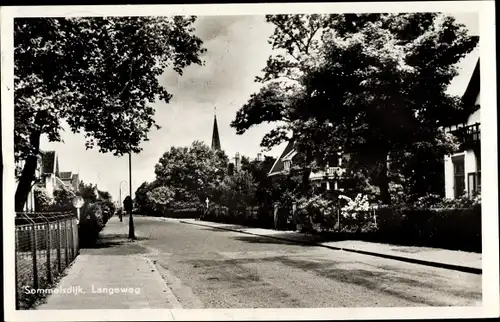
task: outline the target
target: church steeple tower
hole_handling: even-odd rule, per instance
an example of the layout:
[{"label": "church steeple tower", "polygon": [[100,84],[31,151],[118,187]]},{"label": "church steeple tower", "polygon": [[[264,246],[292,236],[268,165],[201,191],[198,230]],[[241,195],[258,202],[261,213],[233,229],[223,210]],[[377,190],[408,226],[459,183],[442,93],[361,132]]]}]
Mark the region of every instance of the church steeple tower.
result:
[{"label": "church steeple tower", "polygon": [[215,150],[221,150],[220,140],[219,135],[217,123],[216,114],[216,109],[214,106],[214,118],[213,131],[211,148]]}]

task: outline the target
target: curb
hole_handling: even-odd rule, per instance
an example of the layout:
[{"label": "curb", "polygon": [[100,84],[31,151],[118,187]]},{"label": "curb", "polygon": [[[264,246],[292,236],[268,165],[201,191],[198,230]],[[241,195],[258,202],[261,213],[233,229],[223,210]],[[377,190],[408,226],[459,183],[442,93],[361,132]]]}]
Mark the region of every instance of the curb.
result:
[{"label": "curb", "polygon": [[154,269],[154,274],[160,285],[163,284],[164,290],[165,295],[169,303],[173,306],[172,309],[182,309],[182,306],[174,294],[170,287],[169,287],[156,266],[154,262],[150,259],[146,257],[141,257],[138,257],[144,259],[149,265],[150,267]]},{"label": "curb", "polygon": [[220,227],[213,226],[180,220],[181,223],[195,225],[217,229],[242,233],[250,235],[270,238],[280,240],[291,241],[300,244],[310,245],[343,251],[384,258],[405,262],[434,267],[481,275],[482,273],[482,269],[473,267],[451,264],[436,262],[406,257],[373,252],[340,247],[331,246],[309,241],[299,241],[287,238],[272,236],[255,234],[239,230]]}]

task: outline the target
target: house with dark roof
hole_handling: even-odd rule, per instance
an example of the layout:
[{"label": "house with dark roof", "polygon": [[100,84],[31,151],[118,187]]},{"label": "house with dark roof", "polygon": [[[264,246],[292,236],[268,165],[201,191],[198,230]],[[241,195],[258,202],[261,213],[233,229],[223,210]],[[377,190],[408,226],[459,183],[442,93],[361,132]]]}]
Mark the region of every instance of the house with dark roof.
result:
[{"label": "house with dark roof", "polygon": [[[476,48],[459,62],[458,67],[459,73],[448,87],[447,92],[452,95],[461,96],[464,103],[471,108],[472,113],[464,114],[450,115],[447,122],[443,128],[446,132],[454,134],[460,141],[460,149],[450,156],[445,156],[444,163],[445,187],[445,197],[453,199],[463,195],[472,196],[481,191],[480,110],[480,76],[479,48]],[[339,154],[338,161],[332,158],[324,171],[313,172],[310,176],[311,184],[323,190],[343,190],[343,185],[346,181],[346,172],[342,165],[344,157],[349,156]],[[267,175],[271,177],[287,175],[294,166],[300,168],[301,160],[300,154],[294,146],[293,138],[291,139]],[[479,106],[477,110],[473,106]]]},{"label": "house with dark roof", "polygon": [[450,85],[458,84],[457,88],[451,90],[453,94],[461,96],[463,101],[470,109],[471,113],[463,115],[459,115],[451,119],[449,123],[444,126],[445,131],[454,135],[459,141],[460,145],[459,149],[452,154],[445,157],[444,162],[445,188],[445,198],[455,199],[464,195],[471,197],[481,192],[481,145],[480,108],[480,68],[479,51],[477,50],[466,57],[462,62],[463,68],[461,68],[462,76],[467,77],[467,82],[452,82]]},{"label": "house with dark roof", "polygon": [[40,185],[44,187],[47,191],[48,195],[52,197],[54,190],[59,189],[65,188],[74,191],[78,190],[79,179],[79,175],[71,172],[61,172],[59,169],[59,163],[58,156],[56,151],[47,151],[42,153],[41,163],[41,181]]},{"label": "house with dark roof", "polygon": [[[74,174],[71,172],[59,172],[59,163],[56,151],[43,151],[38,159],[37,167],[35,171],[35,177],[38,178],[38,182],[34,184],[28,196],[24,209],[26,211],[35,211],[35,201],[34,190],[35,186],[41,187],[45,188],[49,196],[53,198],[54,190],[64,188],[68,189],[72,191],[77,191],[79,188],[79,174]],[[16,164],[16,177],[20,177],[24,165],[24,161],[21,161]]]},{"label": "house with dark roof", "polygon": [[[320,191],[343,191],[343,184],[346,178],[346,170],[343,166],[343,161],[344,155],[339,152],[337,156],[329,158],[328,162],[325,168],[322,170],[311,172],[309,179],[314,188]],[[300,169],[303,164],[303,160],[302,155],[295,146],[294,141],[292,137],[278,159],[275,162],[268,174],[270,178],[288,175],[292,169]]]}]

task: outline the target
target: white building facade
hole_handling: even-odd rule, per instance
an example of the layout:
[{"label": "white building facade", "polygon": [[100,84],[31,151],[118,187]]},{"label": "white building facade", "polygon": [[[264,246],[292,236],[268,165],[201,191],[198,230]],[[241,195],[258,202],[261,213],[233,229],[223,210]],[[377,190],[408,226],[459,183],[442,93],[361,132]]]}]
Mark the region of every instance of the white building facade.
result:
[{"label": "white building facade", "polygon": [[463,98],[467,104],[471,104],[479,106],[479,108],[463,119],[461,123],[451,126],[445,127],[445,131],[454,134],[460,142],[460,149],[451,155],[445,157],[444,163],[445,183],[445,198],[454,199],[466,196],[470,198],[481,193],[481,153],[480,144],[481,140],[480,113],[479,58]]}]

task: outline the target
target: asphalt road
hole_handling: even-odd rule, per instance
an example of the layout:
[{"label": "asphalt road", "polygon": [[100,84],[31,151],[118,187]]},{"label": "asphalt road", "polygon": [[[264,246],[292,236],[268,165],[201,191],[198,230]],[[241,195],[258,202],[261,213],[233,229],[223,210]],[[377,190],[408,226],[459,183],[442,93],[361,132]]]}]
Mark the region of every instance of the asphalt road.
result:
[{"label": "asphalt road", "polygon": [[180,223],[175,220],[163,221],[155,218],[135,217],[135,223],[138,242],[108,246],[106,252],[110,254],[145,254],[153,260],[166,281],[184,308],[309,308],[334,307],[449,306],[481,305],[481,275],[471,274],[408,263],[371,256],[296,244],[284,241]]}]

